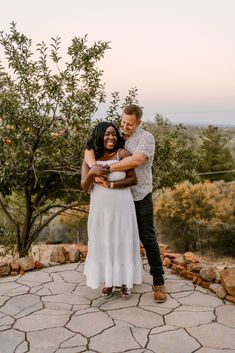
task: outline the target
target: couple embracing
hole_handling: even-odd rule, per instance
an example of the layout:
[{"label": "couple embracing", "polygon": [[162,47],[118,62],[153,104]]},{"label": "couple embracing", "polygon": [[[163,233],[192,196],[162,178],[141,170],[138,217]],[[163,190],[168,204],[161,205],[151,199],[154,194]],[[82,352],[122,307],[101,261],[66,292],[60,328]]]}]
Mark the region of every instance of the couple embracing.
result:
[{"label": "couple embracing", "polygon": [[121,298],[130,298],[130,291],[134,284],[142,283],[142,263],[140,255],[140,240],[145,249],[153,281],[154,300],[160,303],[166,301],[166,293],[164,283],[163,270],[158,243],[157,243],[154,225],[152,194],[152,165],[155,148],[155,141],[153,135],[141,128],[142,109],[138,105],[131,104],[126,106],[122,114],[121,123],[122,137],[114,124],[107,122],[102,122],[97,125],[88,141],[83,164],[81,184],[83,189],[87,192],[91,191],[91,197],[88,221],[88,253],[85,264],[85,274],[87,278],[87,285],[93,288],[97,288],[103,283],[102,295],[107,298],[111,298],[114,287],[120,287]]}]

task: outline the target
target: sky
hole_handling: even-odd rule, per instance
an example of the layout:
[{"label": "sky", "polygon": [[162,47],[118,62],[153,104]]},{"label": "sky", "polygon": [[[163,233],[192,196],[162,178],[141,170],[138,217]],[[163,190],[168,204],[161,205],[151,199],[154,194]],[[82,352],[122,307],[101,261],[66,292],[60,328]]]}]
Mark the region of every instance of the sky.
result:
[{"label": "sky", "polygon": [[139,103],[144,109],[144,121],[152,120],[157,113],[162,115],[174,123],[196,124],[235,125],[235,0],[50,0],[1,0],[1,19],[0,30],[9,31],[11,21],[17,22],[17,29],[32,39],[35,44],[44,41],[49,44],[51,37],[60,36],[62,49],[65,53],[73,37],[83,37],[86,33],[90,44],[100,40],[110,42],[110,48],[99,65],[104,70],[103,79],[106,86],[107,104],[100,107],[98,114],[102,115],[108,107],[108,103],[111,99],[111,92],[119,91],[122,99],[127,95],[130,88],[137,87]]}]

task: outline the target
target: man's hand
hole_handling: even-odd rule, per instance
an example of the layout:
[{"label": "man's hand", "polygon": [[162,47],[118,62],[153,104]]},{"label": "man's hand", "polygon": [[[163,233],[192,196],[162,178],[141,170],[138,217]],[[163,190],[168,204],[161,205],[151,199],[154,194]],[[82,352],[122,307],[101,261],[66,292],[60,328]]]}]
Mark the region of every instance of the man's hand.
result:
[{"label": "man's hand", "polygon": [[103,177],[107,176],[107,175],[109,172],[109,168],[108,168],[105,166],[103,166],[95,164],[89,171],[89,174],[95,177]]}]

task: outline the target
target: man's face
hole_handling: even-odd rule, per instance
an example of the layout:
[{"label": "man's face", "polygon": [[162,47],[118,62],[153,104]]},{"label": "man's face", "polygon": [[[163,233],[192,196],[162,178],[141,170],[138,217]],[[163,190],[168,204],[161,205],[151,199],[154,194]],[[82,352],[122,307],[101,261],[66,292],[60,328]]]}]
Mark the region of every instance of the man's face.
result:
[{"label": "man's face", "polygon": [[136,118],[135,114],[131,114],[131,115],[124,113],[123,113],[121,121],[121,129],[125,137],[129,137],[136,131],[139,126],[141,121]]}]

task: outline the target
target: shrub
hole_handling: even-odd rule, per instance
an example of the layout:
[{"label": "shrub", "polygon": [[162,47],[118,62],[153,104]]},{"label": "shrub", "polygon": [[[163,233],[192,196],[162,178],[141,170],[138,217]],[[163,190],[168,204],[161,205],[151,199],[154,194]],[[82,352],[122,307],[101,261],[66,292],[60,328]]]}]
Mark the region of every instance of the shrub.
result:
[{"label": "shrub", "polygon": [[234,204],[235,196],[235,183],[218,182],[214,183],[207,181],[193,185],[189,183],[182,183],[176,186],[173,190],[167,189],[162,192],[155,202],[155,208],[156,222],[159,228],[162,238],[169,242],[179,251],[186,251],[190,250],[194,251],[199,250],[203,253],[209,249],[214,249],[217,253],[235,256],[235,247],[230,245],[234,242],[235,234],[235,208]]}]

